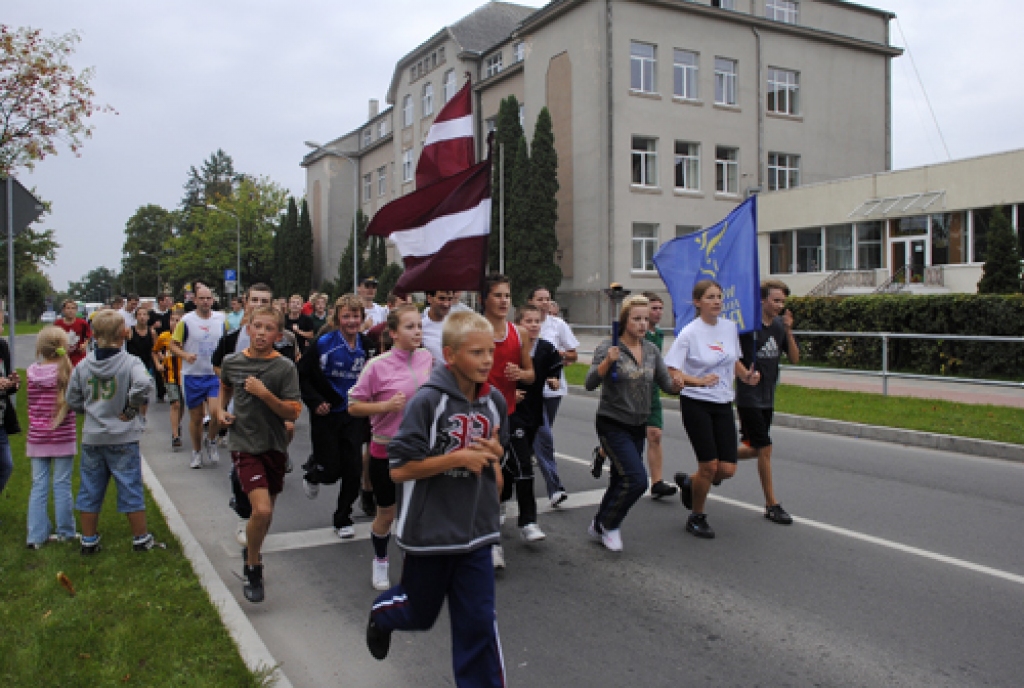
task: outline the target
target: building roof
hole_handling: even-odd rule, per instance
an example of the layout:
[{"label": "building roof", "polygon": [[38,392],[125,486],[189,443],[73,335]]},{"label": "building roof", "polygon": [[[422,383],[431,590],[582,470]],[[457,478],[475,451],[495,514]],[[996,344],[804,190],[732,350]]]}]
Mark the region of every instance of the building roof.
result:
[{"label": "building roof", "polygon": [[448,27],[455,41],[466,51],[481,53],[507,39],[522,21],[537,11],[536,8],[492,0]]}]

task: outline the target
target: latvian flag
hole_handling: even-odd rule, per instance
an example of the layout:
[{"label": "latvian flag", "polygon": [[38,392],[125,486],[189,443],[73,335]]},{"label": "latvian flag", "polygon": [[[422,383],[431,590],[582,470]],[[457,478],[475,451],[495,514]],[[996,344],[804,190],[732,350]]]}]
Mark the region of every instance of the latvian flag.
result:
[{"label": "latvian flag", "polygon": [[[405,269],[395,288],[396,293],[436,290],[479,290],[486,269],[491,219],[491,163],[490,158],[474,165],[469,82],[442,110],[429,132],[417,169],[417,190],[384,206],[375,215],[366,230],[368,235],[390,237],[402,256]],[[455,116],[453,106],[461,103],[464,108],[464,116]],[[433,180],[421,187],[421,178]],[[463,126],[466,133],[460,136]]]}]

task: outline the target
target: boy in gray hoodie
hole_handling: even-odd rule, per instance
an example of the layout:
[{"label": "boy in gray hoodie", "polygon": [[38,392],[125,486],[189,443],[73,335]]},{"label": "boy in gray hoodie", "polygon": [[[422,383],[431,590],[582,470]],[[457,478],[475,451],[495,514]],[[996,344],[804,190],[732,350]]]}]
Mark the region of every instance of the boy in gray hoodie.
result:
[{"label": "boy in gray hoodie", "polygon": [[92,327],[98,346],[73,371],[66,394],[69,407],[77,413],[85,413],[81,448],[80,489],[76,502],[80,515],[82,530],[81,551],[84,556],[100,551],[100,536],[97,532],[99,515],[110,478],[116,482],[118,511],[126,513],[133,536],[133,550],[146,552],[156,546],[162,547],[147,530],[139,442],[143,427],[138,412],[153,391],[154,383],[141,359],[120,350],[128,333],[124,321],[116,310],[100,311],[93,319]]},{"label": "boy in gray hoodie", "polygon": [[500,463],[508,437],[506,404],[502,395],[486,383],[494,357],[493,329],[484,317],[469,311],[451,314],[446,320],[441,335],[446,366],[436,366],[429,380],[409,401],[398,433],[387,446],[391,476],[398,488],[397,544],[406,552],[401,583],[380,595],[372,606],[366,642],[374,658],[385,659],[394,630],[427,630],[433,625],[447,597],[451,620],[453,663],[456,686],[504,686],[504,670],[495,617],[495,583],[490,549],[500,538],[498,496],[501,486]]}]

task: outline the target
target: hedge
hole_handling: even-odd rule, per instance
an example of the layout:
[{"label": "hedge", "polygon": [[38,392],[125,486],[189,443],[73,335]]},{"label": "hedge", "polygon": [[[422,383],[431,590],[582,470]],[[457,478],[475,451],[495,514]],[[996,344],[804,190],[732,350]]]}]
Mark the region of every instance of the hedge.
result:
[{"label": "hedge", "polygon": [[[795,319],[794,329],[799,331],[870,332],[1009,336],[1024,337],[1024,295],[1003,296],[968,294],[950,295],[879,295],[844,297],[792,297],[786,301]],[[889,344],[889,368],[893,371],[923,374],[1024,381],[1024,343],[967,342],[946,340],[912,340],[890,339]],[[817,337],[804,336],[799,341],[802,363],[840,368],[881,370],[881,338]]]}]

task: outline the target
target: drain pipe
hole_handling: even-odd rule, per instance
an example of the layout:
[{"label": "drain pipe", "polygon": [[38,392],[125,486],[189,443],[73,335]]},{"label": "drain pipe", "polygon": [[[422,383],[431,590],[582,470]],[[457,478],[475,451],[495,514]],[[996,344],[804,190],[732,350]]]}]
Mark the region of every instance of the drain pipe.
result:
[{"label": "drain pipe", "polygon": [[[607,248],[608,269],[606,282],[610,283],[614,278],[614,245],[615,235],[614,212],[615,207],[614,162],[614,85],[613,30],[612,0],[606,0],[606,73],[607,130],[608,142],[607,154],[608,158],[607,171],[607,218],[608,234]],[[600,292],[598,292],[598,313],[600,313]],[[600,314],[597,321],[600,322]]]},{"label": "drain pipe", "polygon": [[764,140],[764,116],[765,109],[763,89],[764,80],[762,60],[762,37],[756,27],[750,27],[756,38],[757,97],[758,101],[757,105],[758,139],[757,182],[758,191],[764,188],[764,165],[765,161]]}]

